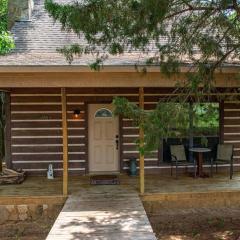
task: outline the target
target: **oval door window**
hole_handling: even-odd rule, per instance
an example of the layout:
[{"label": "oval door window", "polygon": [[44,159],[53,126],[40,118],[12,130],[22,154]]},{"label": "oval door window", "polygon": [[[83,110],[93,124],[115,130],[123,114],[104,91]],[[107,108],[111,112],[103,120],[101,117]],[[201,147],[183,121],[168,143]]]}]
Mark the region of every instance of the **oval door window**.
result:
[{"label": "oval door window", "polygon": [[113,116],[112,112],[108,109],[104,108],[100,108],[102,109],[97,110],[95,114],[95,118],[109,118]]}]

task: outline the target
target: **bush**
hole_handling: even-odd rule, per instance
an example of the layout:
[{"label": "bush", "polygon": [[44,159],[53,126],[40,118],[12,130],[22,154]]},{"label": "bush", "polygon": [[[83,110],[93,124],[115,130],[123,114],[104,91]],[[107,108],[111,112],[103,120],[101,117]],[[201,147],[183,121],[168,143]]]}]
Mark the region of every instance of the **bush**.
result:
[{"label": "bush", "polygon": [[0,55],[6,54],[7,53],[12,49],[14,48],[14,41],[12,36],[7,30],[8,12],[8,0],[0,0]]},{"label": "bush", "polygon": [[12,35],[8,32],[6,31],[2,31],[0,34],[0,55],[3,55],[9,52],[10,50],[14,48],[14,43]]}]

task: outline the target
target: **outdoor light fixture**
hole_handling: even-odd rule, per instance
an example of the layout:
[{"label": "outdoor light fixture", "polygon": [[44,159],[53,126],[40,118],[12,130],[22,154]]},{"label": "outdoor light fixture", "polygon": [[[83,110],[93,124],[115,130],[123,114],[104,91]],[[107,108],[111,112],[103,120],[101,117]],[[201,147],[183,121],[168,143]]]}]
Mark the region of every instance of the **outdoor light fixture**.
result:
[{"label": "outdoor light fixture", "polygon": [[75,119],[79,119],[80,117],[80,113],[82,112],[78,109],[76,109],[75,111],[74,109],[73,115]]}]

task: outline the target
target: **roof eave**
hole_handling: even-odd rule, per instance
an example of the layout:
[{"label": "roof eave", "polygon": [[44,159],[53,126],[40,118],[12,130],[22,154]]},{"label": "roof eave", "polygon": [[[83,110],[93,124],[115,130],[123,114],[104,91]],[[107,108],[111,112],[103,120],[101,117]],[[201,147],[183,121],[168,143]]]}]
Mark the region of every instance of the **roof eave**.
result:
[{"label": "roof eave", "polygon": [[[96,71],[85,65],[47,65],[49,66],[41,65],[0,65],[0,73],[17,72],[15,73],[28,72],[86,72],[96,72]],[[135,65],[104,65],[102,69],[99,71],[104,72],[136,72],[137,70]],[[223,66],[216,71],[218,73],[240,73],[240,65],[229,64],[224,66]],[[142,68],[143,69],[146,68],[147,72],[160,72],[160,70],[159,66],[147,66],[141,65],[137,67],[140,72]],[[189,65],[187,66],[183,66],[180,68],[180,72],[184,73],[189,72],[189,71],[194,72],[194,67],[190,71],[190,66]]]}]

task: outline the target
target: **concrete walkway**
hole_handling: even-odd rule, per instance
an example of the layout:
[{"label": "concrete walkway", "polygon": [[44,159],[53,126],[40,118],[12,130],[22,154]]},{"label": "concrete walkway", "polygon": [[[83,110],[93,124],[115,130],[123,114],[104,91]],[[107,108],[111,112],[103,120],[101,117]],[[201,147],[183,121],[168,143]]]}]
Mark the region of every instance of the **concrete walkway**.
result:
[{"label": "concrete walkway", "polygon": [[46,240],[126,240],[156,240],[147,216],[137,192],[129,188],[125,188],[120,185],[115,186],[92,186],[88,189],[84,189],[70,196],[66,202],[61,212],[55,222]]}]

